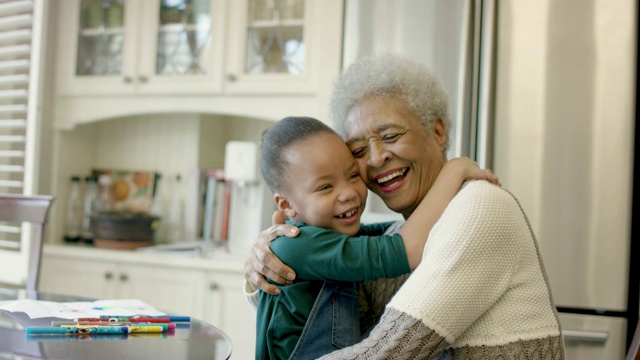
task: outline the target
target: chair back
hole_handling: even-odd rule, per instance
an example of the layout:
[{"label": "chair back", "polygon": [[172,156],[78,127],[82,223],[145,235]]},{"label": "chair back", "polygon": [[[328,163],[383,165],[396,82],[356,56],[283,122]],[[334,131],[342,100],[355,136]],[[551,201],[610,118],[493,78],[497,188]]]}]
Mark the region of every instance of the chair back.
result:
[{"label": "chair back", "polygon": [[[45,225],[50,208],[55,196],[37,195],[0,194],[0,232],[20,234],[20,241],[17,245],[8,242],[0,243],[0,282],[25,288],[29,290],[37,290]],[[28,223],[27,231],[23,232],[25,228],[24,223]]]}]

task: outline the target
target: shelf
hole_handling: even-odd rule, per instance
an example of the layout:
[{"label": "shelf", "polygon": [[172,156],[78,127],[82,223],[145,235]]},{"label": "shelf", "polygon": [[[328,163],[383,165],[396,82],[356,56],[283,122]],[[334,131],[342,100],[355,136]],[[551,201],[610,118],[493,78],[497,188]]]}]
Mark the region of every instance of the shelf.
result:
[{"label": "shelf", "polygon": [[258,20],[250,22],[248,26],[249,29],[255,28],[256,29],[268,28],[281,27],[304,27],[304,19],[292,19],[290,20]]},{"label": "shelf", "polygon": [[174,33],[186,31],[190,32],[203,31],[209,31],[211,26],[205,25],[200,25],[193,23],[191,24],[173,23],[171,24],[165,24],[160,26],[158,30],[160,32],[170,33],[174,32]]},{"label": "shelf", "polygon": [[125,31],[123,27],[111,27],[113,28],[99,27],[101,28],[89,29],[83,29],[79,32],[81,36],[90,37],[95,37],[105,35],[123,35]]}]

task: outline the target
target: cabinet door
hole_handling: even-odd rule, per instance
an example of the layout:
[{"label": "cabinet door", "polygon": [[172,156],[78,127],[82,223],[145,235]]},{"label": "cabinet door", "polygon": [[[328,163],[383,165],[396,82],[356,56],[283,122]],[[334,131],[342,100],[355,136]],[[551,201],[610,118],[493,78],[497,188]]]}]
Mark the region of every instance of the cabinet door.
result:
[{"label": "cabinet door", "polygon": [[222,84],[222,74],[226,4],[226,0],[144,0],[144,8],[140,20],[139,68],[137,72],[136,86],[139,93],[169,93],[192,94],[220,92]]},{"label": "cabinet door", "polygon": [[202,310],[205,285],[205,271],[176,269],[164,269],[157,265],[150,266],[146,265],[120,264],[117,276],[119,284],[118,298],[138,299],[160,310],[181,315],[186,315],[202,319]]},{"label": "cabinet door", "polygon": [[251,359],[255,358],[255,341],[256,333],[255,329],[256,313],[255,309],[251,306],[245,298],[242,290],[243,280],[243,273],[211,272],[208,278],[209,286],[209,290],[205,298],[204,311],[204,320],[209,323],[223,330],[231,339],[233,346],[232,358],[243,359]]},{"label": "cabinet door", "polygon": [[323,41],[323,34],[327,28],[342,27],[342,1],[336,0],[313,1],[307,0],[244,0],[231,2],[230,9],[231,22],[228,34],[228,70],[225,91],[232,93],[278,93],[313,94],[318,91],[320,70],[324,49],[342,46],[334,41]]},{"label": "cabinet door", "polygon": [[116,277],[117,271],[115,264],[107,262],[92,261],[46,256],[42,259],[41,275],[39,289],[48,292],[107,299],[116,297],[118,281]]},{"label": "cabinet door", "polygon": [[57,64],[57,85],[59,93],[65,95],[96,94],[125,94],[134,92],[134,88],[137,41],[136,35],[141,2],[128,0],[67,0],[56,2],[58,31]]},{"label": "cabinet door", "polygon": [[146,94],[191,94],[220,92],[222,84],[222,69],[226,0],[66,0],[57,2],[58,20],[58,93],[64,95],[109,95]]}]

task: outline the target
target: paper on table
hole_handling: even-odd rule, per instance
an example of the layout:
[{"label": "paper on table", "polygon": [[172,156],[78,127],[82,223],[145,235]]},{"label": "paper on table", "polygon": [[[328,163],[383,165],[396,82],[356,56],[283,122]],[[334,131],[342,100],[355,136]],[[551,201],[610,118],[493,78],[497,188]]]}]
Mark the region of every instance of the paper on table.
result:
[{"label": "paper on table", "polygon": [[135,299],[115,300],[100,300],[92,302],[55,302],[25,299],[10,301],[0,301],[0,309],[12,312],[24,312],[32,319],[48,317],[67,319],[73,319],[81,317],[98,317],[101,315],[116,315],[121,316],[142,315],[157,316],[166,314],[143,302]]}]

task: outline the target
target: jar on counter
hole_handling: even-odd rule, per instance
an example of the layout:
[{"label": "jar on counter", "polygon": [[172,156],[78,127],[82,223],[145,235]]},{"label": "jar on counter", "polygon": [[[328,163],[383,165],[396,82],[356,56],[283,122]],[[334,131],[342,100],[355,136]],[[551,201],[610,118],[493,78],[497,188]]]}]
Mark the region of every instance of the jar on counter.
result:
[{"label": "jar on counter", "polygon": [[78,242],[81,238],[82,214],[82,202],[80,184],[80,176],[72,176],[70,184],[69,191],[67,198],[65,218],[64,242]]},{"label": "jar on counter", "polygon": [[99,194],[96,209],[97,212],[108,212],[112,210],[112,201],[111,190],[112,178],[108,175],[104,174],[99,176],[98,180]]},{"label": "jar on counter", "polygon": [[91,229],[91,215],[97,212],[98,206],[98,188],[96,176],[87,176],[85,179],[85,189],[83,209],[82,228],[82,234],[81,236],[84,242],[89,243],[93,243],[94,235]]}]

